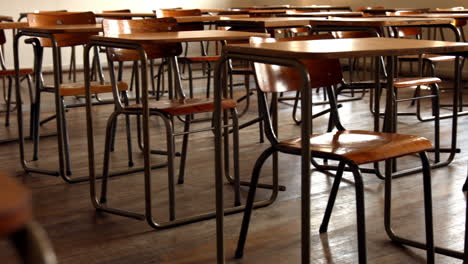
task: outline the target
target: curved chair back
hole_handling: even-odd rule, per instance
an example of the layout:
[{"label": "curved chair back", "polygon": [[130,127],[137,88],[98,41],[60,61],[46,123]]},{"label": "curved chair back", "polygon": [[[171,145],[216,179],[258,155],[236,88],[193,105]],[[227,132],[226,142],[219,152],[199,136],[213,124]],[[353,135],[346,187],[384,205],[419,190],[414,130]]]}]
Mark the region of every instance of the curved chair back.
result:
[{"label": "curved chair back", "polygon": [[[202,14],[201,10],[199,9],[158,9],[160,10],[155,10],[156,16],[158,18],[176,17],[193,16],[201,16]],[[203,30],[205,26],[201,23],[190,23],[190,25],[179,25],[179,30],[189,31],[190,30]]]},{"label": "curved chair back", "polygon": [[[264,92],[280,92],[297,91],[301,90],[299,73],[294,69],[289,67],[274,65],[259,63],[254,63],[254,69],[259,89]],[[340,84],[343,79],[341,67],[339,60],[335,59],[316,59],[312,60],[302,60],[308,69],[310,77],[310,84],[312,88],[325,87]],[[296,41],[307,40],[330,39],[334,38],[329,34],[321,34],[317,35],[301,36],[281,39],[252,37],[250,40],[250,44],[259,43],[273,43],[279,41]]]},{"label": "curved chair back", "polygon": [[[131,10],[129,9],[122,9],[118,10],[103,10],[102,12],[103,14],[110,13],[131,13]],[[132,19],[132,17],[131,16],[127,17],[107,17],[103,16],[100,18],[105,19],[112,19],[119,20]]]},{"label": "curved chair back", "polygon": [[[401,27],[397,29],[398,35],[398,37],[413,37],[420,38],[421,34],[421,28],[417,27]],[[388,15],[399,16],[405,15],[422,14],[422,11],[410,11],[400,10],[402,11],[390,12],[389,11]]]},{"label": "curved chair back", "polygon": [[[31,13],[27,15],[28,21],[28,25],[32,27],[40,27],[56,25],[86,24],[96,24],[95,14],[91,12],[42,12],[40,13]],[[78,45],[82,45],[87,43],[90,36],[95,35],[95,33],[68,33],[64,34],[53,34],[59,47],[73,46]],[[39,38],[42,46],[45,47],[52,47],[51,39]]]},{"label": "curved chair back", "polygon": [[[103,20],[103,29],[104,35],[128,34],[137,33],[143,33],[166,32],[177,31],[177,21],[173,18],[154,18],[156,19],[124,20],[107,19]],[[159,44],[143,45],[149,59],[153,59],[176,56],[180,55],[182,51],[182,47],[180,43],[173,44]],[[117,61],[131,61],[138,60],[140,56],[137,51],[125,49],[109,48],[108,50],[110,59]]]}]

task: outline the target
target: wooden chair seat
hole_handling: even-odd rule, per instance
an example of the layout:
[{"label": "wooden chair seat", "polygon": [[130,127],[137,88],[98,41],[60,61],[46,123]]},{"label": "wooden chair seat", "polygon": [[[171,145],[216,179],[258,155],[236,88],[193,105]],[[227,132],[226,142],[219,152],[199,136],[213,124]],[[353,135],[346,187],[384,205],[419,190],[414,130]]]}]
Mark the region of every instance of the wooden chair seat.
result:
[{"label": "wooden chair seat", "polygon": [[[429,150],[433,148],[432,144],[428,139],[418,136],[397,134],[355,130],[345,130],[319,134],[315,134],[310,137],[310,151],[318,154],[331,155],[339,158],[341,157],[353,162],[357,165],[381,161],[391,158],[395,158],[407,155]],[[281,141],[279,147],[295,151],[301,151],[301,142],[300,138],[295,138]]]},{"label": "wooden chair seat", "polygon": [[439,78],[435,77],[413,77],[409,78],[395,78],[394,81],[394,86],[397,88],[405,88],[415,86],[426,85],[440,83],[441,81]]},{"label": "wooden chair seat", "polygon": [[[422,59],[431,61],[432,62],[446,62],[455,61],[456,56],[444,55],[428,54],[424,54],[423,56],[422,54]],[[410,60],[415,61],[419,59],[418,56],[412,55],[407,55],[405,56],[400,56],[399,59],[402,60]]]},{"label": "wooden chair seat", "polygon": [[[76,82],[74,83],[64,83],[60,85],[60,92],[61,96],[76,96],[85,95],[85,88],[83,82]],[[91,93],[93,94],[104,93],[108,93],[112,92],[111,84],[107,82],[101,85],[99,82],[91,82]],[[128,90],[128,85],[124,82],[117,82],[117,86],[120,91],[124,91]],[[53,86],[45,86],[46,89],[53,89]]]},{"label": "wooden chair seat", "polygon": [[[0,77],[15,76],[15,70],[0,70]],[[25,69],[20,69],[20,75],[29,75],[33,74],[33,69],[29,68],[23,68]]]},{"label": "wooden chair seat", "polygon": [[[201,113],[210,112],[214,112],[214,103],[213,99],[209,98],[188,98],[184,99],[162,100],[150,102],[150,111],[161,111],[168,114],[173,115],[181,115]],[[230,99],[222,99],[222,109],[234,109],[237,105],[236,100]],[[142,109],[142,104],[133,104],[125,107],[125,111],[133,111],[141,113]]]},{"label": "wooden chair seat", "polygon": [[[395,78],[394,81],[394,86],[397,88],[406,88],[415,86],[428,85],[442,82],[439,78],[435,77],[406,77],[404,78]],[[352,86],[358,88],[362,87],[364,88],[368,88],[372,86],[375,82],[374,80],[365,80],[363,81],[356,81],[351,84],[348,84],[348,86]],[[386,80],[382,79],[381,81],[381,85],[385,88],[386,82]]]},{"label": "wooden chair seat", "polygon": [[32,216],[31,199],[30,195],[26,188],[17,183],[14,179],[9,176],[4,174],[0,174],[0,237],[5,237],[15,232],[24,227],[26,223],[30,221]]}]

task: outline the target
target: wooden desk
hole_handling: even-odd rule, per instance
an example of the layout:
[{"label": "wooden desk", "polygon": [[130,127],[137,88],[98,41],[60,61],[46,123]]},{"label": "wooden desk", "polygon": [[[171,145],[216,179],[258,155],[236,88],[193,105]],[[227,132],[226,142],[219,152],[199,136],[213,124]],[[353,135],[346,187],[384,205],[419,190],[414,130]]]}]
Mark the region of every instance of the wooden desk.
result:
[{"label": "wooden desk", "polygon": [[216,21],[230,19],[244,18],[248,18],[251,17],[247,14],[235,14],[231,15],[223,15],[203,16],[191,16],[175,17],[177,23],[203,23],[207,24],[211,23],[215,23]]},{"label": "wooden desk", "polygon": [[289,4],[286,4],[282,5],[265,5],[255,6],[239,7],[234,9],[261,9],[265,10],[282,9],[289,9],[290,7],[290,5]]},{"label": "wooden desk", "polygon": [[394,16],[391,17],[406,17],[425,18],[443,18],[462,19],[468,19],[468,12],[464,13],[434,13],[414,14],[402,15]]},{"label": "wooden desk", "polygon": [[407,11],[421,12],[425,13],[429,11],[431,9],[427,8],[377,8],[373,9],[365,9],[361,11],[365,13],[365,14],[372,15],[384,15],[388,12]]},{"label": "wooden desk", "polygon": [[329,12],[316,12],[296,13],[289,13],[277,15],[280,17],[331,17],[329,16],[338,17],[362,17],[364,13],[360,12],[339,11],[333,11]]},{"label": "wooden desk", "polygon": [[217,24],[220,26],[229,26],[247,28],[272,29],[270,28],[285,28],[292,27],[309,26],[311,18],[284,17],[253,17],[251,18],[238,18],[226,19],[218,21]]},{"label": "wooden desk", "polygon": [[[96,194],[96,180],[93,123],[93,113],[91,101],[90,86],[90,74],[89,51],[96,46],[132,49],[137,50],[141,55],[141,85],[141,94],[143,129],[143,140],[144,172],[145,182],[149,182],[151,178],[150,138],[149,125],[148,80],[146,69],[147,63],[145,57],[146,55],[142,45],[155,44],[207,41],[242,40],[246,40],[252,36],[258,36],[265,37],[270,35],[263,33],[227,31],[221,30],[203,30],[199,31],[190,31],[124,34],[105,36],[92,36],[89,44],[85,46],[84,55],[84,65],[86,89],[86,111],[89,161],[90,189],[93,204],[95,208],[101,211],[142,220],[146,220],[151,227],[158,229],[167,228],[175,226],[194,222],[215,217],[215,212],[210,212],[199,215],[176,219],[171,221],[163,222],[156,222],[151,213],[151,197],[148,191],[145,194],[146,209],[145,214],[139,214],[114,208],[110,208],[106,205],[101,204]],[[178,71],[178,67],[174,67],[176,88],[182,89]],[[242,205],[226,209],[226,213],[233,213],[242,211],[244,208]],[[177,59],[174,57],[169,58],[171,65],[176,65]]]},{"label": "wooden desk", "polygon": [[114,18],[123,18],[134,17],[149,18],[153,17],[154,18],[156,17],[155,13],[130,13],[120,12],[117,12],[113,13],[95,13],[96,18],[97,17]]},{"label": "wooden desk", "polygon": [[[386,56],[391,65],[388,69],[388,79],[387,83],[391,84],[394,77],[393,69],[396,62],[396,56],[405,55],[416,55],[426,53],[447,53],[458,52],[468,56],[468,43],[402,39],[374,38],[365,38],[363,39],[348,39],[301,41],[237,45],[229,45],[224,48],[220,63],[215,70],[215,94],[216,110],[214,118],[215,135],[216,179],[217,231],[217,249],[218,263],[224,263],[223,214],[223,190],[222,185],[223,173],[222,158],[223,148],[222,144],[221,101],[223,86],[220,75],[225,63],[230,59],[239,59],[262,63],[277,64],[296,68],[300,73],[301,78],[307,80],[309,75],[308,71],[299,60],[304,59],[337,59],[367,56]],[[302,263],[310,263],[310,204],[311,172],[310,161],[312,157],[310,150],[310,144],[309,137],[312,130],[311,117],[312,110],[311,91],[308,83],[303,83],[301,100],[302,122],[301,136],[302,140],[301,189],[302,224],[301,228],[302,238]],[[455,69],[456,83],[454,106],[454,122],[457,122],[456,111],[458,101],[456,97],[460,95],[460,69],[457,57]],[[387,87],[387,110],[388,120],[393,120],[395,114],[392,101],[394,94],[393,87]],[[463,257],[462,253],[436,247],[436,252],[456,257]],[[399,243],[405,244],[409,243],[413,246],[424,249],[425,245],[419,242],[407,240],[403,241],[397,237]],[[376,86],[380,83],[380,76],[376,74]],[[392,132],[392,127],[387,125],[388,132]],[[456,135],[457,131],[451,131]]]},{"label": "wooden desk", "polygon": [[459,10],[455,9],[456,10],[452,9],[442,9],[438,10],[429,10],[428,13],[468,13],[468,9],[457,9]]},{"label": "wooden desk", "polygon": [[[93,33],[98,34],[102,29],[102,25],[94,24],[81,24],[79,25],[62,25],[42,27],[20,27],[16,35],[13,48],[14,54],[15,80],[17,116],[18,120],[18,135],[20,158],[20,162],[22,167],[26,173],[36,173],[62,177],[64,181],[71,183],[86,181],[90,177],[72,178],[66,174],[63,154],[64,148],[63,149],[64,136],[62,132],[62,122],[63,118],[61,108],[62,99],[59,90],[59,65],[57,65],[59,60],[59,47],[52,47],[52,51],[54,76],[57,81],[54,81],[55,100],[57,117],[57,127],[59,162],[59,171],[55,171],[34,167],[29,164],[25,157],[25,153],[23,123],[22,106],[19,69],[20,69],[19,54],[19,40],[22,36],[48,38],[54,43],[55,39],[53,34],[70,33]],[[35,69],[39,69],[42,62],[39,58],[36,62]],[[36,70],[36,80],[40,79],[40,70]],[[40,82],[36,82],[36,91],[40,89]]]},{"label": "wooden desk", "polygon": [[0,30],[7,29],[15,29],[24,28],[28,27],[28,23],[26,22],[3,22],[1,23],[0,24]]},{"label": "wooden desk", "polygon": [[11,16],[10,16],[0,16],[0,21],[11,21],[12,23],[13,19]]},{"label": "wooden desk", "polygon": [[369,28],[384,27],[391,27],[414,26],[432,26],[447,25],[451,23],[451,19],[439,18],[422,18],[402,17],[398,17],[375,17],[353,18],[332,18],[328,19],[318,18],[310,20],[310,25],[314,27],[325,26],[332,26],[337,28],[342,27],[365,27]]},{"label": "wooden desk", "polygon": [[308,5],[304,6],[291,6],[292,9],[294,9],[302,11],[326,11],[337,10],[352,11],[351,7],[349,6],[340,6],[322,5]]}]

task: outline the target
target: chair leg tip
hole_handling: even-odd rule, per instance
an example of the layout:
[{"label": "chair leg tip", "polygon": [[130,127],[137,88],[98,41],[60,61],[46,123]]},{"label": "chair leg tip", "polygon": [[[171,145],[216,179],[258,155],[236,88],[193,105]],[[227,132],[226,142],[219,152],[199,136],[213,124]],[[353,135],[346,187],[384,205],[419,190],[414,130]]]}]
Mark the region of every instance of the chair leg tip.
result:
[{"label": "chair leg tip", "polygon": [[319,232],[320,234],[325,233],[328,231],[328,228],[324,226],[322,226],[319,228]]},{"label": "chair leg tip", "polygon": [[69,169],[67,172],[66,170],[66,175],[69,176],[73,175],[72,174],[72,173]]},{"label": "chair leg tip", "polygon": [[236,250],[235,257],[237,259],[239,259],[243,257],[243,251],[241,250]]},{"label": "chair leg tip", "polygon": [[129,167],[133,167],[134,166],[134,162],[133,161],[129,161],[128,164]]},{"label": "chair leg tip", "polygon": [[180,179],[178,180],[178,184],[184,184],[184,180]]},{"label": "chair leg tip", "polygon": [[240,206],[241,206],[241,202],[240,201],[236,201],[234,204],[234,206],[237,206],[235,207]]}]

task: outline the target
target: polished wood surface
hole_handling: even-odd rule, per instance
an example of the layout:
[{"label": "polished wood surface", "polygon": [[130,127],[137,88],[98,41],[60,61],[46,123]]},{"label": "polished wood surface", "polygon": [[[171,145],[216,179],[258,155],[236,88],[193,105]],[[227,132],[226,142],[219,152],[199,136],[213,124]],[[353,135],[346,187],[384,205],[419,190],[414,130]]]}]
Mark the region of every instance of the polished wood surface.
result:
[{"label": "polished wood surface", "polygon": [[[48,13],[31,13],[27,16],[29,28],[36,27],[40,28],[43,27],[55,26],[80,25],[96,24],[94,13],[90,12],[52,12]],[[58,33],[54,33],[54,38],[58,47],[62,47],[80,45],[87,44],[90,35],[96,34],[92,31],[87,31],[85,32],[63,33],[65,34]],[[42,46],[47,47],[52,47],[52,40],[45,38],[39,38]]]},{"label": "polished wood surface", "polygon": [[[390,158],[403,156],[429,150],[433,148],[431,141],[423,137],[390,133],[355,130],[346,130],[320,134],[315,134],[310,137],[310,151],[318,154],[322,154],[334,156],[337,158],[342,157],[353,162],[358,165],[373,162],[383,161]],[[283,140],[279,144],[283,147],[300,151],[301,147],[301,138]]]},{"label": "polished wood surface", "polygon": [[102,25],[98,24],[74,24],[72,25],[58,25],[36,26],[29,26],[24,28],[22,27],[18,27],[20,30],[28,32],[33,32],[53,34],[68,33],[87,33],[92,32],[97,34],[98,33],[102,31]]},{"label": "polished wood surface", "polygon": [[190,31],[168,32],[146,33],[120,34],[111,34],[104,36],[94,36],[90,39],[130,43],[151,43],[155,44],[160,43],[188,42],[201,41],[231,40],[244,40],[253,36],[268,37],[270,34],[251,32],[230,31],[220,30],[204,30],[202,31]]},{"label": "polished wood surface", "polygon": [[410,14],[412,15],[406,14],[401,15],[399,16],[415,17],[434,18],[453,18],[464,19],[468,19],[468,12],[464,13],[432,13],[414,14]]},{"label": "polished wood surface", "polygon": [[440,83],[441,81],[439,78],[435,77],[416,77],[412,78],[398,78],[394,79],[394,86],[398,88],[404,88],[418,86],[423,85],[427,85],[436,83]]},{"label": "polished wood surface", "polygon": [[[259,89],[265,92],[277,92],[300,91],[302,87],[300,75],[295,69],[288,67],[259,63],[254,63],[255,74]],[[310,77],[310,84],[312,88],[317,88],[341,84],[343,80],[343,77],[339,60],[335,59],[315,59],[311,60],[300,60],[307,67]],[[318,35],[299,36],[290,38],[277,39],[271,38],[250,38],[250,44],[266,43],[289,42],[295,40],[307,40],[330,39],[334,38],[329,34],[322,34]],[[327,74],[323,74],[323,72],[327,72]]]},{"label": "polished wood surface", "polygon": [[101,13],[95,13],[96,17],[111,18],[123,18],[136,17],[147,18],[156,17],[155,13],[144,13],[118,12],[108,12],[104,11]]},{"label": "polished wood surface", "polygon": [[245,54],[300,58],[305,59],[338,58],[367,56],[385,56],[391,54],[396,56],[401,55],[410,55],[428,53],[433,53],[468,52],[468,43],[406,39],[382,38],[361,38],[357,39],[344,39],[326,40],[304,41],[281,42],[273,43],[228,45],[224,48],[231,52],[241,52]]},{"label": "polished wood surface", "polygon": [[28,27],[28,23],[26,22],[4,22],[0,23],[0,30],[7,29],[17,29],[21,28],[22,29]]},{"label": "polished wood surface", "polygon": [[284,17],[282,16],[289,17],[327,17],[331,16],[338,17],[362,17],[364,13],[360,12],[354,12],[344,11],[338,12],[340,11],[330,12],[305,12],[289,11],[285,14],[279,15],[278,16]]},{"label": "polished wood surface", "polygon": [[10,16],[6,16],[0,15],[0,21],[7,21],[12,22],[13,20],[14,19]]},{"label": "polished wood surface", "polygon": [[468,9],[441,9],[437,10],[431,10],[427,12],[431,13],[468,13]]},{"label": "polished wood surface", "polygon": [[173,17],[176,19],[177,23],[187,23],[206,22],[213,22],[221,20],[231,19],[242,18],[247,18],[250,16],[247,14],[234,15],[236,14],[232,15],[224,15],[204,16],[179,16]]},{"label": "polished wood surface", "polygon": [[305,6],[300,5],[298,6],[291,6],[291,8],[299,10],[317,11],[326,10],[328,11],[333,10],[351,10],[351,7],[349,6],[342,6],[324,5],[303,5]]},{"label": "polished wood surface", "polygon": [[32,219],[32,203],[30,194],[28,190],[17,182],[12,176],[0,173],[0,237],[3,238],[17,231],[25,225],[29,221]]},{"label": "polished wood surface", "polygon": [[[76,82],[74,83],[62,83],[59,87],[61,96],[85,96],[85,88],[83,82]],[[91,94],[107,93],[112,92],[112,88],[109,82],[102,84],[98,82],[91,82]],[[124,82],[117,82],[117,86],[120,91],[124,91],[128,90],[128,85]],[[46,85],[45,84],[45,88],[53,88]]]},{"label": "polished wood surface", "polygon": [[[145,35],[150,34],[177,33],[173,31],[178,30],[178,24],[174,18],[168,17],[170,18],[165,18],[137,20],[103,20],[103,26],[104,36],[106,37],[124,34],[130,35],[139,34]],[[173,56],[179,56],[182,52],[182,47],[180,43],[172,44],[162,44],[146,43],[142,45],[149,59],[163,58]],[[108,48],[109,55],[112,60],[121,61],[134,61],[140,58],[139,52],[135,50],[112,48]],[[146,33],[148,32],[155,32],[153,33]]]},{"label": "polished wood surface", "polygon": [[435,25],[450,24],[453,20],[442,18],[424,18],[402,17],[375,17],[353,18],[343,18],[338,17],[329,19],[317,18],[313,19],[309,22],[313,26],[318,26],[322,25],[329,26],[338,26],[336,27],[345,26],[370,27],[372,27],[404,26],[413,25],[415,26],[428,25]]},{"label": "polished wood surface", "polygon": [[239,18],[225,19],[219,22],[220,25],[224,25],[246,27],[251,27],[272,28],[276,28],[298,26],[305,26],[310,24],[310,18],[290,17],[253,17],[251,18]]}]

